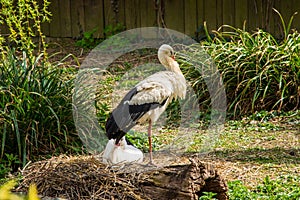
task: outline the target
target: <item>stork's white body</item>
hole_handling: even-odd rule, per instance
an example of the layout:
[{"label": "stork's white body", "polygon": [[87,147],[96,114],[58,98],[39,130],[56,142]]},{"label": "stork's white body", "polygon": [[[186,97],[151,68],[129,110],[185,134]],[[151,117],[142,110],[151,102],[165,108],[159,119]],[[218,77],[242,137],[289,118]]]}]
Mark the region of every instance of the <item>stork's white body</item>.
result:
[{"label": "stork's white body", "polygon": [[128,145],[124,137],[120,140],[120,141],[119,145],[115,145],[115,140],[113,139],[109,140],[104,151],[103,156],[103,162],[107,164],[116,164],[126,162],[134,162],[141,163],[143,160],[143,155],[142,151],[130,145]]},{"label": "stork's white body", "polygon": [[184,77],[180,75],[173,72],[167,71],[162,71],[164,72],[159,72],[152,75],[140,82],[136,86],[138,93],[132,97],[131,101],[128,101],[129,105],[143,105],[141,104],[156,102],[161,103],[167,99],[166,103],[163,106],[152,109],[145,113],[138,121],[139,124],[143,124],[150,120],[154,123],[165,110],[169,103],[174,99],[181,98],[185,98],[186,89],[186,85]]},{"label": "stork's white body", "polygon": [[149,144],[150,161],[152,164],[152,154],[151,131],[152,123],[156,121],[165,110],[170,102],[174,99],[181,98],[185,98],[186,90],[186,82],[177,62],[174,59],[174,53],[172,48],[168,45],[163,45],[159,48],[158,57],[160,61],[165,67],[167,71],[158,72],[148,77],[136,85],[133,89],[128,92],[117,107],[112,112],[106,123],[106,133],[109,139],[114,139],[116,145],[119,145],[119,143],[123,137],[134,125],[149,122],[148,132]]}]

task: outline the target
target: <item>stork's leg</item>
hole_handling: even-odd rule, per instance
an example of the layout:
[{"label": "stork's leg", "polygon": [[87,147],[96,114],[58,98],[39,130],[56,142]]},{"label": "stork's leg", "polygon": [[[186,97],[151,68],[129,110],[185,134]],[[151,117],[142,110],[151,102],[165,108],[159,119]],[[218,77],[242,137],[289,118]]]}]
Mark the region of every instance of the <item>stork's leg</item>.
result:
[{"label": "stork's leg", "polygon": [[153,164],[152,149],[152,132],[151,134],[152,128],[152,123],[151,119],[149,120],[148,133],[149,148],[150,162],[148,163]]}]

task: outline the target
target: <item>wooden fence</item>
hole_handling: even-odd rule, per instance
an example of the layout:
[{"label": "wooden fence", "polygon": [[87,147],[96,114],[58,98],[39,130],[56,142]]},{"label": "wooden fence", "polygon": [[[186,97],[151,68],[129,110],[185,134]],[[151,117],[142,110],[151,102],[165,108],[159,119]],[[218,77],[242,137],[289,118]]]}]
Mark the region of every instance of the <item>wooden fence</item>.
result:
[{"label": "wooden fence", "polygon": [[[43,24],[43,30],[46,36],[53,37],[79,37],[85,32],[97,28],[95,37],[103,37],[105,28],[111,25],[115,25],[120,22],[128,29],[139,27],[158,26],[165,27],[176,30],[191,36],[195,35],[196,30],[200,31],[205,20],[210,30],[215,30],[225,23],[237,27],[242,28],[246,19],[246,30],[252,30],[259,27],[271,32],[278,36],[282,35],[281,23],[279,17],[271,8],[275,8],[283,15],[286,24],[294,12],[300,12],[300,0],[51,0],[50,10],[52,14],[52,19],[51,23]],[[293,28],[300,28],[300,13],[294,19]]]}]

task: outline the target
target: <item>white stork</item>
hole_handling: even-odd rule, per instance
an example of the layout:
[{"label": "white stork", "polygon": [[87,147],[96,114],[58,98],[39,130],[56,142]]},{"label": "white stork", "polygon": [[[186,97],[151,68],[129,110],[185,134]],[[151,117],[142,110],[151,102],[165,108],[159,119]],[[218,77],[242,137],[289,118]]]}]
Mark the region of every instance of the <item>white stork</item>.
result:
[{"label": "white stork", "polygon": [[115,139],[115,145],[120,146],[120,141],[131,128],[137,124],[149,123],[148,130],[149,149],[150,159],[150,164],[153,164],[151,131],[152,127],[152,123],[156,121],[165,110],[170,102],[174,99],[178,98],[185,98],[186,92],[186,81],[179,67],[179,65],[175,60],[173,48],[169,45],[163,44],[158,51],[158,58],[161,63],[168,71],[164,71],[158,72],[148,77],[139,83],[127,93],[116,108],[112,112],[106,122],[106,134],[109,139]]}]

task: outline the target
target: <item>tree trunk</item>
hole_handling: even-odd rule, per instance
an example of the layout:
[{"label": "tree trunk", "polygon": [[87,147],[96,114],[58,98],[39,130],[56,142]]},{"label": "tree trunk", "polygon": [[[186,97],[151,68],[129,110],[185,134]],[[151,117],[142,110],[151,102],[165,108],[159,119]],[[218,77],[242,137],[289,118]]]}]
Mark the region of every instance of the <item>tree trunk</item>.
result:
[{"label": "tree trunk", "polygon": [[227,193],[227,186],[225,181],[220,176],[211,164],[202,162],[197,158],[190,158],[191,164],[183,165],[173,165],[165,167],[161,169],[143,173],[140,176],[141,181],[138,181],[139,185],[150,199],[158,199],[162,200],[166,199],[187,199],[198,200],[201,195],[203,195],[203,192],[212,192],[217,194],[216,198],[223,200],[228,199]]}]

